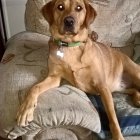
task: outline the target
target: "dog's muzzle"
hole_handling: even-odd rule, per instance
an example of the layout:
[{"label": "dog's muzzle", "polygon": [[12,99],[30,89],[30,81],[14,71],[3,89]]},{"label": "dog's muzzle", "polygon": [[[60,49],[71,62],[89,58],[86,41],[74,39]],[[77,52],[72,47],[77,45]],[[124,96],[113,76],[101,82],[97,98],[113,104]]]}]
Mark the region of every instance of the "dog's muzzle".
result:
[{"label": "dog's muzzle", "polygon": [[65,17],[64,22],[64,30],[69,32],[73,32],[74,31],[74,27],[75,21],[73,17],[69,16],[67,17]]}]

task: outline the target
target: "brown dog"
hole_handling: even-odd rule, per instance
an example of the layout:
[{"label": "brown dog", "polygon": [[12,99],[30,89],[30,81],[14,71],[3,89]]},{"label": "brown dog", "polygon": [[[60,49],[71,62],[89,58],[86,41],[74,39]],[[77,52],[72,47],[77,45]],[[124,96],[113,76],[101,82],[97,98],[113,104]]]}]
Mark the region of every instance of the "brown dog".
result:
[{"label": "brown dog", "polygon": [[[119,126],[114,107],[112,96],[112,92],[118,91],[130,94],[134,102],[138,106],[140,106],[140,94],[138,90],[140,87],[140,66],[131,61],[127,56],[123,54],[100,43],[92,41],[88,36],[88,26],[94,21],[96,14],[95,10],[91,6],[87,0],[53,0],[47,4],[43,7],[42,12],[44,16],[49,23],[52,37],[49,42],[50,48],[50,53],[48,61],[49,68],[49,72],[48,76],[45,80],[38,84],[33,86],[24,102],[21,107],[18,113],[17,117],[18,125],[26,126],[29,122],[33,120],[33,112],[37,103],[37,99],[40,94],[47,90],[51,88],[58,87],[60,84],[61,79],[65,79],[71,83],[74,86],[86,92],[91,94],[96,93],[101,96],[102,101],[105,107],[109,120],[110,124],[110,128],[113,136],[113,140],[124,140]],[[130,82],[124,82],[124,74]]]}]

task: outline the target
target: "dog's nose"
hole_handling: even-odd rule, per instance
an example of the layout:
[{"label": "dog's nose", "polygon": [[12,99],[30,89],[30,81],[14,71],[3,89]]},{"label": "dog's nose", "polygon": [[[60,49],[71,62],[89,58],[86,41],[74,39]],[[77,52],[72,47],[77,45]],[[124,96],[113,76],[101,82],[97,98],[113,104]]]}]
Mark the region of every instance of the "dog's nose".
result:
[{"label": "dog's nose", "polygon": [[67,16],[64,20],[64,23],[66,27],[73,27],[73,26],[75,22],[74,18],[70,16],[68,18]]}]

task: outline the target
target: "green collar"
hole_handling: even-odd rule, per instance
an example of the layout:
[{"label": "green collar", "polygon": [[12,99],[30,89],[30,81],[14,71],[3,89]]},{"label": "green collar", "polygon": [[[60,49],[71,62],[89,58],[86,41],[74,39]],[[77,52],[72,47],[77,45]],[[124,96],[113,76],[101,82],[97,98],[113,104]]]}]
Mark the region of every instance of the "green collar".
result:
[{"label": "green collar", "polygon": [[60,48],[61,46],[66,47],[73,47],[80,46],[82,42],[79,41],[75,42],[70,42],[70,43],[59,40],[55,40],[54,38],[54,41]]}]

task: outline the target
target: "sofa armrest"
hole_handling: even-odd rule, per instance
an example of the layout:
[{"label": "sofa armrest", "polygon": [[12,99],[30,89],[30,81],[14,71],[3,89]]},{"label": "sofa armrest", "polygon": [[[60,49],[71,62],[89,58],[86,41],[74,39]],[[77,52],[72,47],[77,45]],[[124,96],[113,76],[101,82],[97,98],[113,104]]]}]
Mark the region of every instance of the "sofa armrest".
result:
[{"label": "sofa armrest", "polygon": [[[59,137],[63,140],[63,133],[66,136],[70,134],[73,139],[74,140],[78,137],[83,137],[84,140],[88,139],[89,140],[92,135],[92,132],[100,132],[100,122],[98,114],[96,110],[88,98],[85,93],[71,86],[67,85],[58,88],[52,89],[47,91],[39,97],[37,107],[34,113],[34,119],[28,126],[24,127],[18,127],[15,120],[17,111],[19,107],[24,100],[25,95],[32,86],[42,80],[47,76],[47,69],[48,47],[48,37],[40,34],[28,32],[24,32],[15,36],[8,41],[7,45],[7,49],[5,53],[2,62],[5,62],[0,64],[0,71],[1,75],[0,84],[0,115],[0,135],[7,138],[13,139],[19,136],[24,136],[22,135],[40,137],[39,139],[43,140],[43,135],[39,135],[45,131],[45,138],[49,132],[48,137],[56,135],[55,139]],[[61,133],[55,133],[59,131]]]}]

